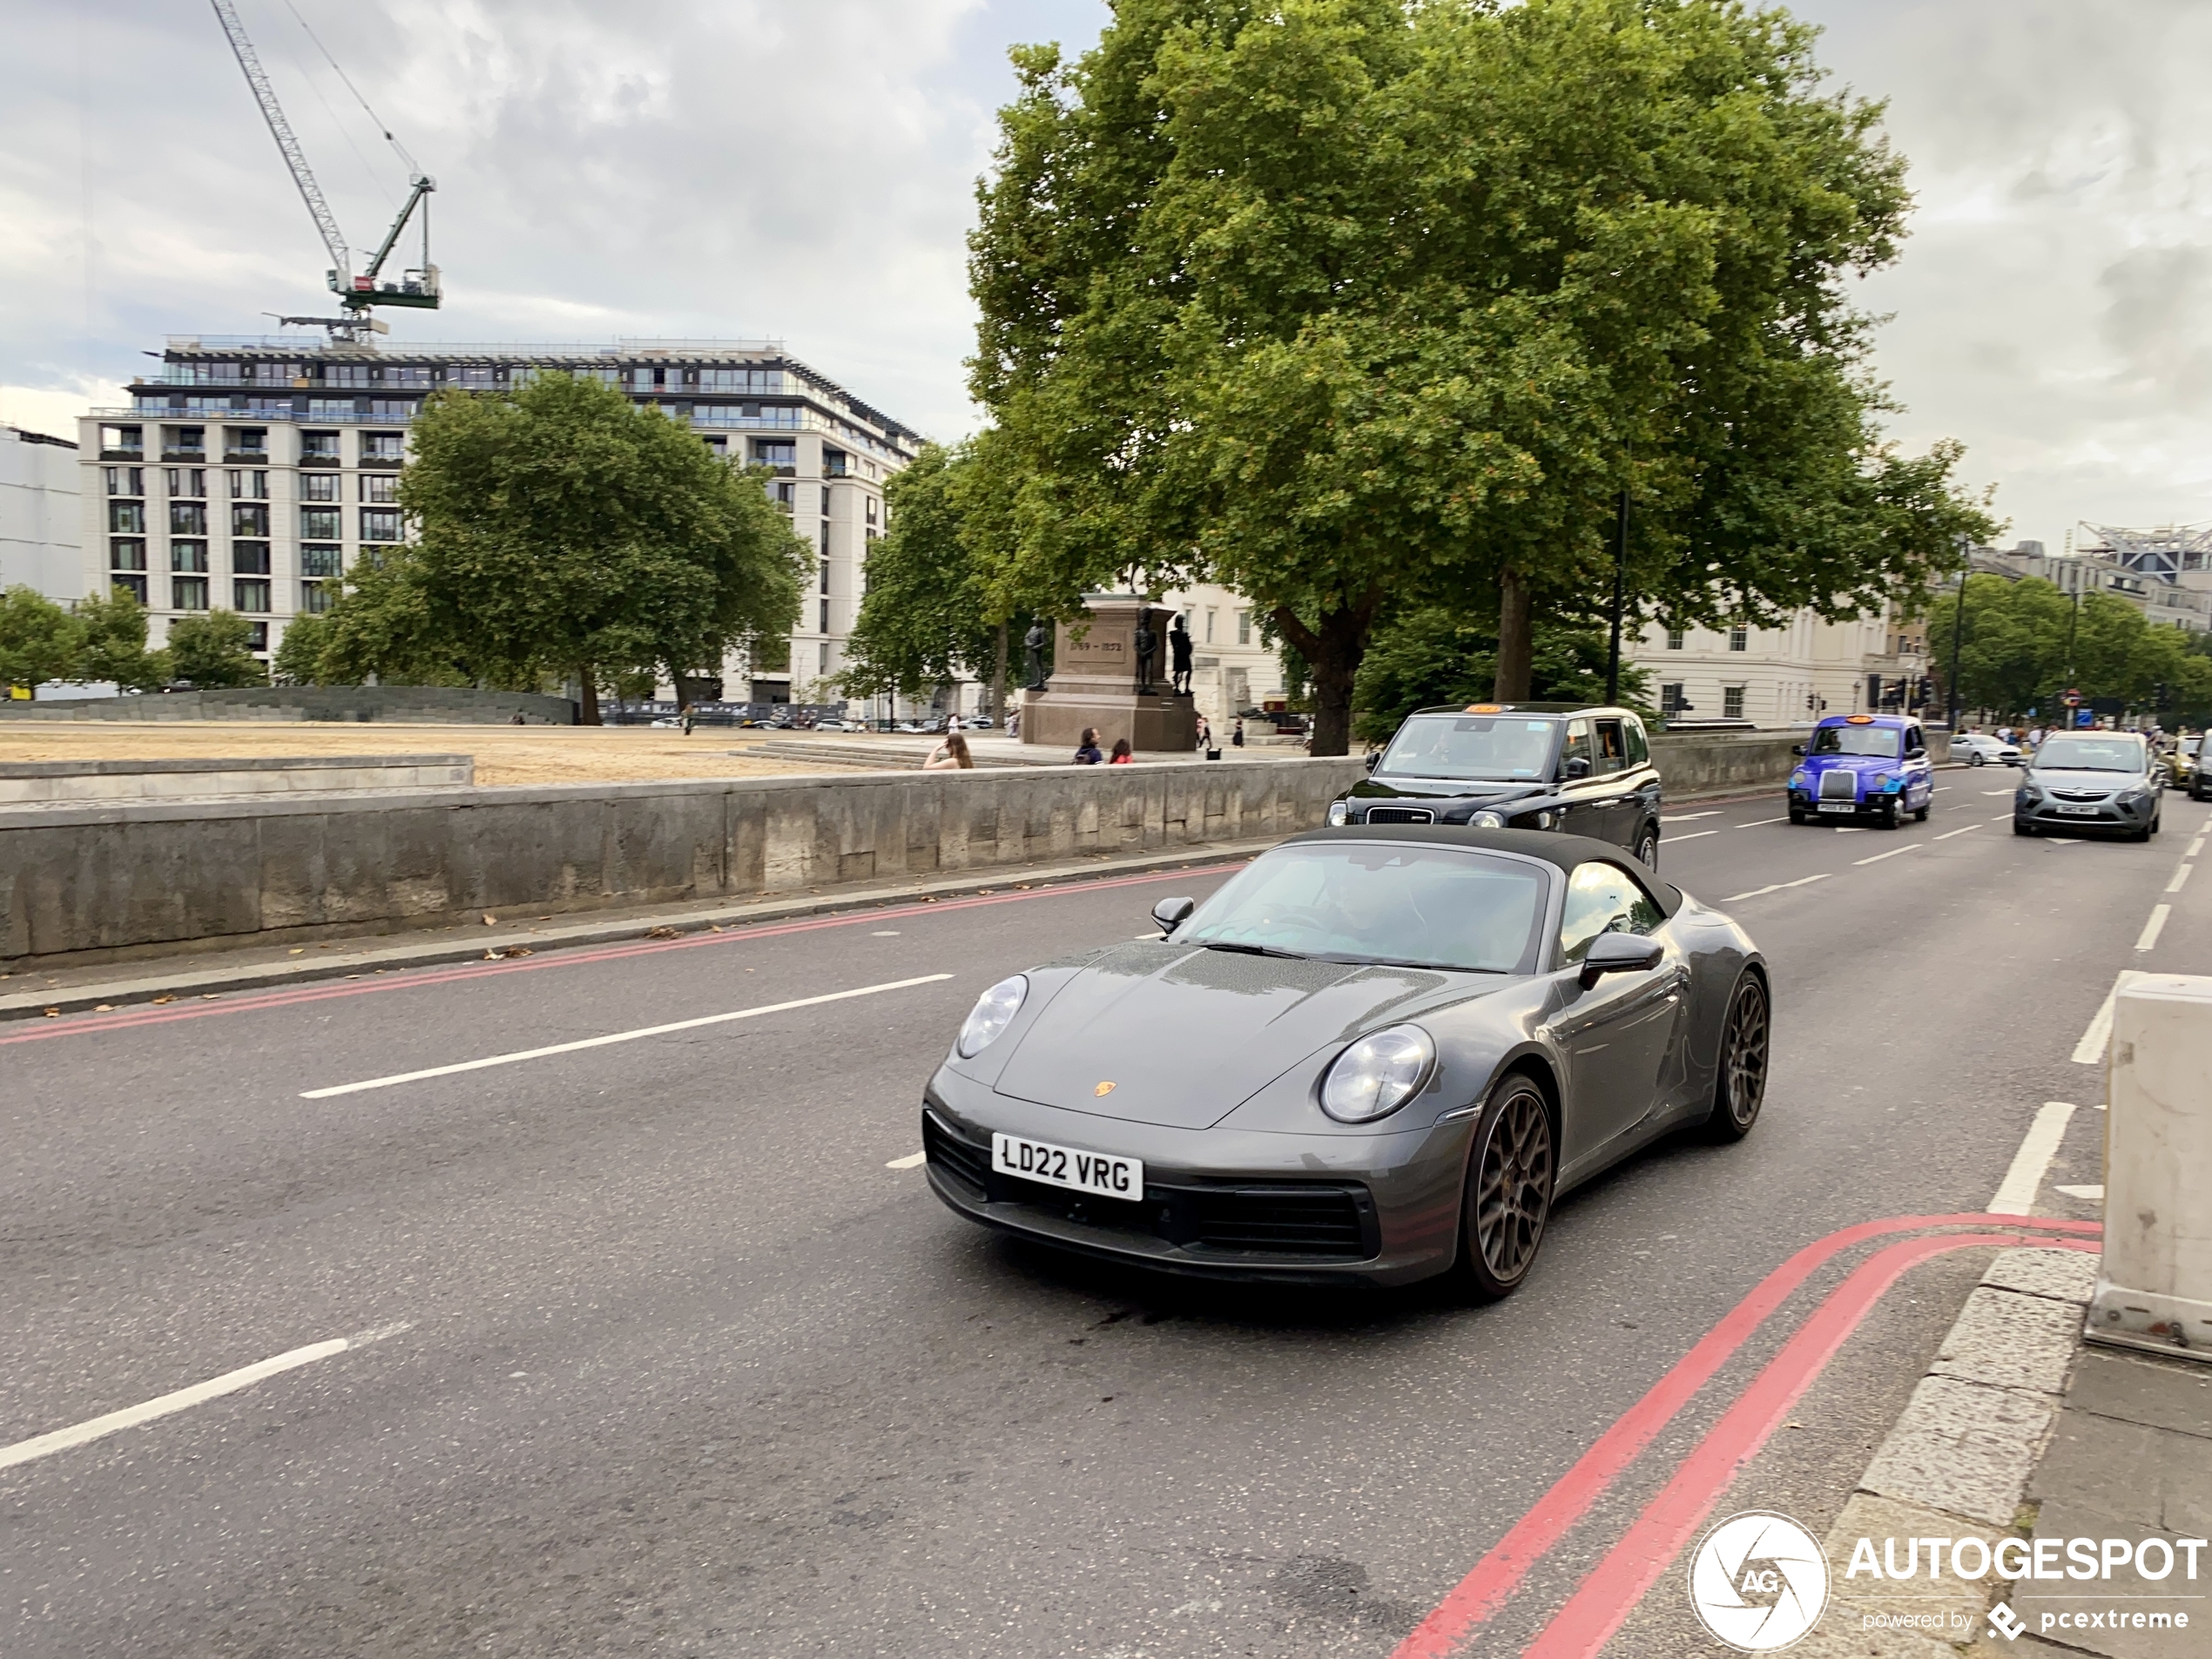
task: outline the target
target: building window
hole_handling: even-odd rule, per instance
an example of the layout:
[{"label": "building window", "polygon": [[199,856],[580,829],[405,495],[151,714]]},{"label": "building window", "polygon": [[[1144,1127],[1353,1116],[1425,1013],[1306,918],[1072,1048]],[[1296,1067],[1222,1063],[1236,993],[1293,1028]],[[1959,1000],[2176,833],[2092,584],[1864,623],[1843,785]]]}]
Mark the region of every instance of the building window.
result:
[{"label": "building window", "polygon": [[105,492],[110,496],[140,496],[144,495],[143,467],[112,467],[105,468]]},{"label": "building window", "polygon": [[238,578],[233,581],[233,608],[240,613],[265,613],[269,612],[271,584],[267,580],[260,578]]},{"label": "building window", "polygon": [[1662,715],[1670,717],[1686,711],[1691,707],[1684,696],[1684,685],[1681,683],[1662,683],[1660,689],[1661,694],[1660,705]]},{"label": "building window", "polygon": [[179,540],[171,543],[171,567],[172,571],[199,574],[208,570],[207,543],[197,540]]},{"label": "building window", "polygon": [[831,592],[831,565],[826,557],[819,563],[819,591],[826,596]]},{"label": "building window", "polygon": [[826,519],[819,526],[819,552],[826,559],[830,551],[830,525]]},{"label": "building window", "polygon": [[170,503],[169,527],[171,534],[194,536],[205,536],[207,532],[207,518],[205,502],[194,501],[179,501]]},{"label": "building window", "polygon": [[163,460],[196,462],[205,458],[205,428],[198,426],[179,426],[163,428]]},{"label": "building window", "polygon": [[364,462],[373,462],[395,463],[401,461],[403,454],[403,435],[397,432],[369,432],[362,435],[361,454]]},{"label": "building window", "polygon": [[233,462],[262,462],[266,459],[266,428],[241,428],[226,429],[226,460]]},{"label": "building window", "polygon": [[111,567],[117,570],[144,571],[146,568],[146,551],[144,539],[121,538],[111,541]]},{"label": "building window", "polygon": [[111,534],[143,535],[146,529],[144,502],[135,501],[113,501],[110,502],[109,529]]},{"label": "building window", "polygon": [[100,429],[102,458],[129,461],[140,459],[143,455],[143,428],[136,425],[103,425]]},{"label": "building window", "polygon": [[1251,642],[1251,612],[1247,610],[1239,610],[1237,614],[1237,644],[1242,646],[1249,646]]},{"label": "building window", "polygon": [[340,499],[341,477],[331,474],[313,474],[301,476],[301,499],[307,502],[337,502]]},{"label": "building window", "polygon": [[1739,625],[1731,628],[1729,632],[1728,643],[1730,651],[1741,652],[1748,650],[1748,627]]},{"label": "building window", "polygon": [[205,577],[172,576],[171,583],[172,608],[180,610],[205,610],[208,609],[208,582]]},{"label": "building window", "polygon": [[361,479],[361,499],[364,503],[396,504],[398,477],[391,474],[363,475]]},{"label": "building window", "polygon": [[206,495],[206,469],[168,469],[165,476],[167,493],[173,498],[204,499]]},{"label": "building window", "polygon": [[267,472],[260,470],[249,471],[233,470],[229,475],[230,495],[233,501],[266,501],[268,497]]},{"label": "building window", "polygon": [[1665,642],[1666,649],[1675,651],[1683,650],[1685,644],[1686,631],[1681,628],[1670,628],[1666,631]]},{"label": "building window", "polygon": [[301,458],[304,464],[336,466],[340,460],[339,435],[336,431],[301,433]]},{"label": "building window", "polygon": [[830,673],[831,647],[827,641],[823,641],[818,647],[818,676],[826,677]]},{"label": "building window", "polygon": [[233,576],[267,576],[271,569],[270,544],[266,541],[237,541],[233,543],[231,556],[231,567]]},{"label": "building window", "polygon": [[1746,687],[1740,685],[1724,687],[1723,713],[1723,718],[1740,719],[1744,718],[1745,695]]},{"label": "building window", "polygon": [[826,477],[843,477],[850,475],[847,455],[841,451],[825,445],[823,451],[822,470]]},{"label": "building window", "polygon": [[876,523],[878,517],[878,503],[874,497],[867,496],[865,499],[865,519],[867,523],[872,524]]},{"label": "building window", "polygon": [[111,577],[110,587],[111,594],[129,593],[142,608],[148,604],[148,579],[143,575],[116,574]]},{"label": "building window", "polygon": [[363,542],[395,543],[402,539],[401,514],[395,509],[362,509],[361,512],[361,538]]},{"label": "building window", "polygon": [[752,459],[755,463],[786,471],[795,469],[796,446],[794,441],[755,439],[752,441]]},{"label": "building window", "polygon": [[251,624],[248,631],[247,649],[253,653],[266,653],[268,649],[268,624],[264,622]]},{"label": "building window", "polygon": [[334,507],[303,507],[300,510],[301,538],[335,539],[342,535],[341,509]]},{"label": "building window", "polygon": [[233,536],[267,538],[271,533],[269,509],[266,503],[233,503],[231,532]]},{"label": "building window", "polygon": [[819,631],[826,633],[830,632],[830,602],[825,597],[819,603]]},{"label": "building window", "polygon": [[788,482],[778,482],[773,485],[773,498],[778,505],[788,515],[795,510],[795,485]]},{"label": "building window", "polygon": [[319,581],[303,581],[300,584],[301,597],[300,609],[303,614],[323,614],[328,610],[331,604],[332,584]]}]

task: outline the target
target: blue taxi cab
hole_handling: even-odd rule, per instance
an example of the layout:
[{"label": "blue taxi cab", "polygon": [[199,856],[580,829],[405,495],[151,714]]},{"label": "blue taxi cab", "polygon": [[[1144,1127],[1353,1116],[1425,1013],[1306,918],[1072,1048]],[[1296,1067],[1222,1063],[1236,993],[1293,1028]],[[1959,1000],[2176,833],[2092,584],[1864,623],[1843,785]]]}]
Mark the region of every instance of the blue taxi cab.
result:
[{"label": "blue taxi cab", "polygon": [[1788,814],[1792,825],[1811,819],[1849,821],[1870,816],[1884,828],[1896,829],[1908,813],[1923,822],[1928,817],[1933,792],[1932,765],[1919,721],[1908,716],[1861,714],[1824,718],[1814,729],[1810,743],[1793,748],[1799,759],[1788,781]]}]

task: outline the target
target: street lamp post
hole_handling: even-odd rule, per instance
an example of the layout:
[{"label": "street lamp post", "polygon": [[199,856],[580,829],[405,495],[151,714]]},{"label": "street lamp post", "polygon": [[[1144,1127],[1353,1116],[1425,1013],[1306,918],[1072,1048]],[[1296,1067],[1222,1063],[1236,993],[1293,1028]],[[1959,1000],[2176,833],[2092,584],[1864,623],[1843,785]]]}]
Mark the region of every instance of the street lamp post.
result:
[{"label": "street lamp post", "polygon": [[1972,570],[1970,566],[1960,574],[1959,596],[1954,618],[1953,651],[1948,685],[1949,728],[1955,734],[1959,730],[1963,711],[1963,701],[1959,685],[1959,676],[1966,610],[1966,584]]},{"label": "street lamp post", "polygon": [[1625,487],[1619,495],[1615,567],[1612,594],[1607,681],[1607,700],[1608,704],[1618,704],[1626,557],[1629,529],[1629,495]]}]

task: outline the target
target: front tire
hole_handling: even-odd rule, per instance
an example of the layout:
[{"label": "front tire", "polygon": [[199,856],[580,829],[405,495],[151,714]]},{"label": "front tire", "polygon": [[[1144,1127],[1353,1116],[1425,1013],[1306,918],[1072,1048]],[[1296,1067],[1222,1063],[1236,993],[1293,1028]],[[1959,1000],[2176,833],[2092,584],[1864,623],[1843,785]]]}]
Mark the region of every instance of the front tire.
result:
[{"label": "front tire", "polygon": [[1471,1298],[1485,1302],[1501,1300],[1521,1286],[1534,1264],[1546,1229],[1556,1173],[1556,1154],[1549,1106],[1540,1086],[1526,1073],[1513,1072],[1500,1082],[1477,1122],[1462,1206],[1460,1275]]},{"label": "front tire", "polygon": [[1763,1104],[1770,1042],[1770,1019],[1766,988],[1755,973],[1746,972],[1739,980],[1724,1015],[1712,1108],[1704,1127],[1707,1138],[1723,1144],[1742,1140],[1755,1124]]},{"label": "front tire", "polygon": [[2025,820],[2015,818],[2013,825],[2013,833],[2017,836],[2032,836],[2034,833],[2033,826]]},{"label": "front tire", "polygon": [[1879,826],[1884,831],[1894,831],[1901,826],[1902,816],[1899,803],[1900,797],[1897,795],[1885,796],[1878,821]]}]

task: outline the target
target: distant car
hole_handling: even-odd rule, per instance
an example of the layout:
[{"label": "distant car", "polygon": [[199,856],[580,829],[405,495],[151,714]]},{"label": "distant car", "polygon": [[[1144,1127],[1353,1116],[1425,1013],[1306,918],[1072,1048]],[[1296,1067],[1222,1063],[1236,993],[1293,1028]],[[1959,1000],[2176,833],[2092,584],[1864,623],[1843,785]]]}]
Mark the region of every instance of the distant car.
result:
[{"label": "distant car", "polygon": [[1965,760],[1969,765],[1980,766],[1993,761],[2016,766],[2022,764],[2022,752],[2017,745],[2005,742],[1987,733],[1966,732],[1953,734],[1950,740],[1951,759]]},{"label": "distant car", "polygon": [[931,1189],[961,1217],[1067,1250],[1157,1270],[1250,1282],[1389,1285],[1453,1271],[1472,1300],[1509,1295],[1530,1273],[1557,1197],[1669,1132],[1689,1128],[1725,1144],[1749,1134],[1759,1115],[1770,1053],[1770,986],[1764,961],[1742,927],[1665,883],[1614,845],[1573,835],[1403,825],[1311,831],[1262,854],[1204,901],[1165,898],[1152,910],[1161,934],[1060,957],[985,989],[923,1093],[922,1143]]},{"label": "distant car", "polygon": [[965,719],[965,725],[969,729],[988,730],[994,728],[994,722],[989,717],[969,717]]},{"label": "distant car", "polygon": [[1559,702],[1515,702],[1422,708],[1406,718],[1385,750],[1369,759],[1370,777],[1331,803],[1326,821],[1332,826],[1433,823],[1553,831],[1588,836],[1628,850],[1650,869],[1657,867],[1662,788],[1641,719],[1624,708]]},{"label": "distant car", "polygon": [[2047,738],[2023,775],[2015,794],[2013,830],[2021,836],[2054,829],[2073,836],[2087,833],[2110,833],[2137,841],[2147,841],[2160,830],[2163,774],[2144,738],[2134,732],[2057,732]]},{"label": "distant car", "polygon": [[856,729],[842,719],[834,718],[819,719],[814,725],[814,730],[842,732]]},{"label": "distant car", "polygon": [[1885,829],[1897,829],[1907,813],[1925,822],[1932,805],[1932,766],[1919,721],[1905,716],[1855,714],[1826,717],[1815,726],[1811,742],[1793,747],[1799,759],[1787,786],[1787,807],[1790,822],[1850,820],[1870,815]]},{"label": "distant car", "polygon": [[2202,799],[2196,792],[2195,780],[2201,757],[2202,736],[2180,737],[2162,759],[2168,786],[2190,792],[2193,799]]},{"label": "distant car", "polygon": [[656,718],[649,723],[653,728],[679,728],[682,723],[679,719],[665,718]]}]

